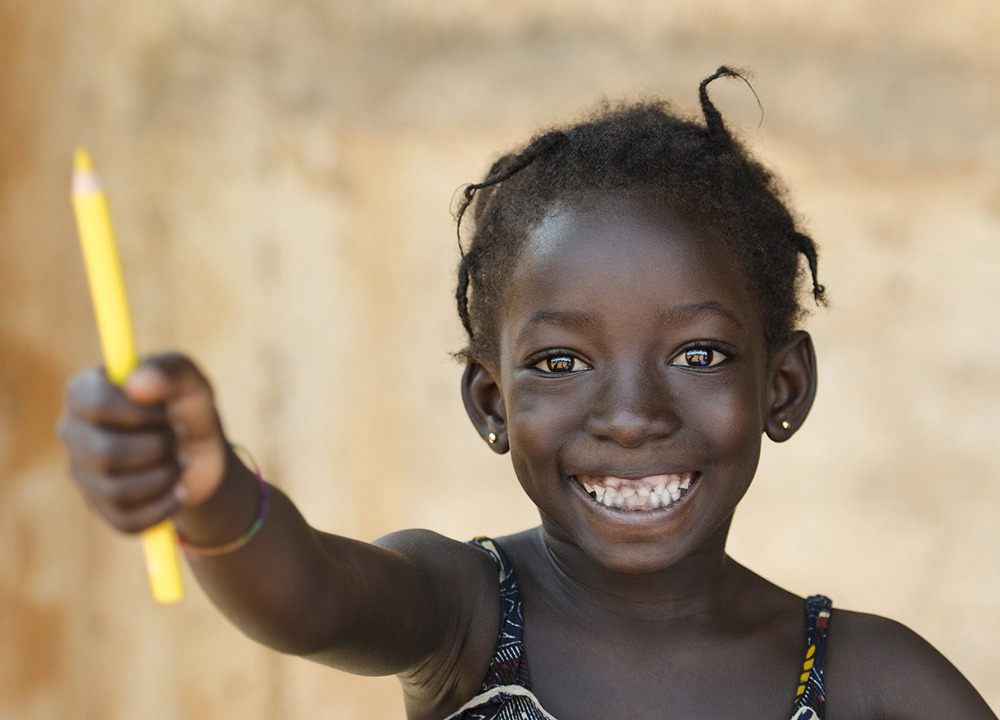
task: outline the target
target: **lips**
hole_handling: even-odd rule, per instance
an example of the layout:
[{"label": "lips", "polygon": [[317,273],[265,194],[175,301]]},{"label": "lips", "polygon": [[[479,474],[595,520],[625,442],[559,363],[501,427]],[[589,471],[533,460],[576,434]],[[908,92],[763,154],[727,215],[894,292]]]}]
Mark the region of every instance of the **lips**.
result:
[{"label": "lips", "polygon": [[611,476],[597,476],[579,475],[573,477],[596,502],[608,508],[635,512],[667,509],[681,501],[698,480],[698,474],[692,472],[655,475],[636,479],[628,479]]}]

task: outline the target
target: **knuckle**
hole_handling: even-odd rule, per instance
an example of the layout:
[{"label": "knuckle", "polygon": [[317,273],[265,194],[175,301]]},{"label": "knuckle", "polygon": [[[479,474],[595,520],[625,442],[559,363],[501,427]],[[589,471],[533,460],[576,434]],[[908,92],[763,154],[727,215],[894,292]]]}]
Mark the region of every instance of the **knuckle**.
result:
[{"label": "knuckle", "polygon": [[67,381],[65,387],[65,395],[69,398],[77,397],[86,393],[88,387],[92,385],[94,381],[95,367],[89,367],[72,375]]},{"label": "knuckle", "polygon": [[89,454],[95,467],[102,471],[109,471],[113,466],[113,458],[117,456],[117,443],[113,437],[107,432],[96,431],[91,434],[89,442]]},{"label": "knuckle", "polygon": [[73,375],[66,383],[66,396],[71,404],[88,404],[103,389],[109,386],[103,370],[100,366],[91,366]]}]

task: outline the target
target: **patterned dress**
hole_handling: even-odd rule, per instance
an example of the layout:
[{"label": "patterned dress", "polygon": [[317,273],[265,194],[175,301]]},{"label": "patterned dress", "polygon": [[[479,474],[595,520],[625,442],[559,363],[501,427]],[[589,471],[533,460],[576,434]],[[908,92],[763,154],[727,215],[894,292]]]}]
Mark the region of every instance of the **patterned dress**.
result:
[{"label": "patterned dress", "polygon": [[[519,589],[511,564],[498,544],[489,538],[477,538],[471,543],[491,555],[499,568],[501,609],[501,624],[497,645],[485,681],[479,693],[446,720],[557,720],[541,706],[530,689],[528,670],[523,643],[523,612]],[[790,720],[824,720],[825,692],[823,682],[823,667],[831,601],[824,596],[816,595],[805,599],[806,628],[806,653]]]}]

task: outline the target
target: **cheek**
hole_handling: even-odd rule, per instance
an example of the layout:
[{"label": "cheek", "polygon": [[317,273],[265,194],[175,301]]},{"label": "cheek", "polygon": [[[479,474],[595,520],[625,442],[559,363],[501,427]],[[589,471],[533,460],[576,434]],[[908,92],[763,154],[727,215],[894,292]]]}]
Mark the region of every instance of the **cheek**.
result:
[{"label": "cheek", "polygon": [[582,421],[578,408],[564,398],[552,397],[544,393],[522,393],[511,393],[506,403],[507,413],[507,434],[510,445],[511,461],[521,483],[527,492],[532,495],[530,486],[557,473],[558,463],[564,449],[580,431]]},{"label": "cheek", "polygon": [[688,399],[686,416],[689,425],[694,424],[716,454],[728,460],[741,459],[755,464],[759,455],[762,434],[764,429],[762,407],[758,384],[751,379],[735,378],[732,382],[713,388],[711,392],[700,392]]},{"label": "cheek", "polygon": [[507,433],[511,448],[512,458],[518,458],[523,462],[537,462],[540,457],[550,456],[559,443],[558,437],[565,431],[566,415],[560,412],[558,406],[552,403],[527,401],[520,399],[507,404]]}]

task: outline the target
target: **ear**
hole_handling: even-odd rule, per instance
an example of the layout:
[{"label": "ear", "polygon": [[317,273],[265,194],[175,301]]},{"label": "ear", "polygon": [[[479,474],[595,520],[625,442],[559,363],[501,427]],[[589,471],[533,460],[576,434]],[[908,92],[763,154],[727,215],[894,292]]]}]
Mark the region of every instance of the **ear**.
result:
[{"label": "ear", "polygon": [[503,454],[510,450],[506,430],[505,405],[499,385],[490,371],[477,361],[468,360],[463,374],[461,387],[464,405],[471,421],[479,434],[497,454]]},{"label": "ear", "polygon": [[803,331],[795,331],[788,342],[773,354],[769,365],[768,404],[764,430],[769,438],[776,442],[783,442],[792,436],[803,423],[811,408],[815,397],[817,382],[815,351],[809,334]]}]

